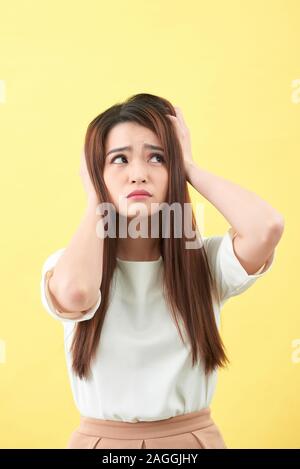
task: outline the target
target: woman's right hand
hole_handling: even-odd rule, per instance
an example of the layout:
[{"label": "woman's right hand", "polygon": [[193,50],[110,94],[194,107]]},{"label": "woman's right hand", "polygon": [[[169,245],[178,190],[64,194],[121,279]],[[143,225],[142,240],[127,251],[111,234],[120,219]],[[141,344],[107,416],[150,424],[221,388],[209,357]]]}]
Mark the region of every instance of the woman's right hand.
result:
[{"label": "woman's right hand", "polygon": [[82,148],[80,164],[80,175],[83,185],[83,186],[88,198],[88,202],[94,202],[99,203],[99,199],[89,175],[86,163],[86,159],[85,155],[84,148]]}]

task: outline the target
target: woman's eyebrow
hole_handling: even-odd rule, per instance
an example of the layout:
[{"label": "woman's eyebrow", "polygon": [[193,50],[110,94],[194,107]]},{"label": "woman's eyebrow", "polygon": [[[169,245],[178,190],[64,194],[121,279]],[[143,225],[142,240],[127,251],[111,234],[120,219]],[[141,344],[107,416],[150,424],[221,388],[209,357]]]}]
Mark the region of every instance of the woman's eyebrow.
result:
[{"label": "woman's eyebrow", "polygon": [[[121,147],[110,150],[106,155],[107,156],[112,153],[115,152],[127,150],[132,150],[132,146],[124,146],[126,147]],[[160,147],[155,145],[149,144],[145,143],[147,144],[142,145],[146,148],[152,149],[155,150],[159,150],[164,151],[163,148]]]}]

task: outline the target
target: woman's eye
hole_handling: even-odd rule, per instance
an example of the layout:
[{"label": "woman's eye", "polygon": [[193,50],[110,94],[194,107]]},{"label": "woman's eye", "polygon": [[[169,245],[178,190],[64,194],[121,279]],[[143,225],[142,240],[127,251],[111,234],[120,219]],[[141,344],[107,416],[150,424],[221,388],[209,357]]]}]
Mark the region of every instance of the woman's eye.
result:
[{"label": "woman's eye", "polygon": [[[115,163],[116,159],[121,158],[122,160],[122,158],[126,160],[127,162],[127,159],[125,155],[121,154],[117,155],[110,161],[113,163]],[[157,157],[161,160],[159,161],[162,162],[164,161],[164,157],[162,155],[158,154],[153,154],[152,153],[151,158],[156,157]]]},{"label": "woman's eye", "polygon": [[165,161],[164,160],[163,156],[159,154],[153,154],[151,157],[151,158],[156,156],[156,157],[160,158],[161,162]]},{"label": "woman's eye", "polygon": [[115,162],[116,159],[119,158],[125,158],[126,160],[126,156],[121,154],[116,156],[112,159],[112,163]]}]

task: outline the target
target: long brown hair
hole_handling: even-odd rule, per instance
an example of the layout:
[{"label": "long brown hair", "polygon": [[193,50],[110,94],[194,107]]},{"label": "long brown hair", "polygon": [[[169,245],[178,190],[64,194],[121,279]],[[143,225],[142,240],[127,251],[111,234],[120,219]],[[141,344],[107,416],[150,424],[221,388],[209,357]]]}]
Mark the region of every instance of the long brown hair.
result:
[{"label": "long brown hair", "polygon": [[[192,367],[201,359],[206,375],[219,366],[224,367],[229,362],[217,326],[213,309],[213,296],[218,300],[218,293],[203,244],[199,235],[200,249],[185,249],[185,234],[180,237],[173,237],[173,223],[171,223],[169,237],[160,238],[160,248],[164,266],[163,283],[164,295],[178,329],[181,339],[185,344],[178,320],[184,325],[191,346],[192,356]],[[181,146],[174,129],[166,114],[176,115],[175,109],[168,100],[151,94],[141,93],[132,96],[124,102],[113,105],[93,119],[88,126],[84,146],[88,172],[101,202],[112,202],[103,178],[103,170],[105,162],[105,139],[110,129],[115,125],[122,122],[134,122],[150,129],[158,136],[165,152],[169,178],[166,204],[178,203],[183,207],[191,202],[188,190]],[[101,286],[101,303],[93,318],[89,320],[76,323],[71,349],[73,361],[72,366],[74,372],[81,378],[88,378],[91,362],[96,353],[106,312],[109,305],[110,286],[116,265],[117,239],[109,236],[104,238],[103,265],[103,272]],[[199,233],[193,210],[191,210],[192,231]]]}]

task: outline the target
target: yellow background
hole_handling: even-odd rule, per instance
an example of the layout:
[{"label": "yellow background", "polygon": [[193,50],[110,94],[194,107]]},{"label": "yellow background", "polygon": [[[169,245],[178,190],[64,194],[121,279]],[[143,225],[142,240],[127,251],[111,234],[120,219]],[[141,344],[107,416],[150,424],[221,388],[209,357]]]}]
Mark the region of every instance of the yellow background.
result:
[{"label": "yellow background", "polygon": [[[62,324],[50,317],[41,305],[39,286],[42,263],[49,254],[67,244],[79,224],[86,202],[79,175],[80,152],[87,125],[95,116],[111,105],[139,92],[147,92],[163,96],[181,108],[191,133],[194,158],[200,166],[256,192],[285,216],[285,231],[276,251],[276,259],[270,272],[242,295],[232,298],[223,308],[221,332],[231,361],[229,369],[219,371],[217,389],[211,405],[212,415],[220,429],[229,448],[291,448],[300,446],[300,356],[295,344],[300,343],[299,264],[299,155],[300,83],[293,80],[300,80],[300,2],[291,0],[150,1],[18,1],[0,2],[0,79],[5,82],[4,98],[0,104],[1,198],[1,220],[0,441],[1,448],[63,448],[79,421],[79,415],[72,398],[64,356]],[[215,208],[191,188],[193,202],[205,203],[205,235],[224,234],[229,224]]]}]

